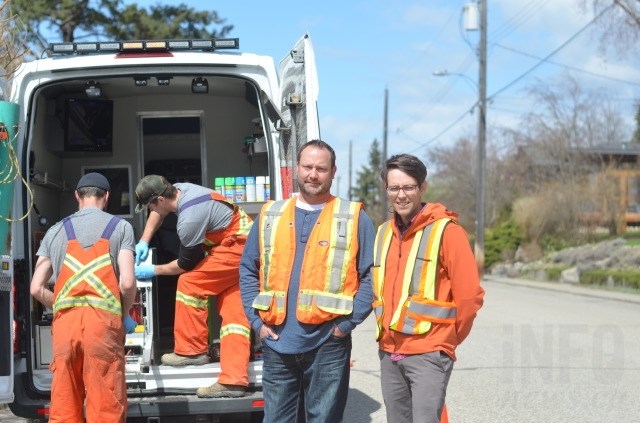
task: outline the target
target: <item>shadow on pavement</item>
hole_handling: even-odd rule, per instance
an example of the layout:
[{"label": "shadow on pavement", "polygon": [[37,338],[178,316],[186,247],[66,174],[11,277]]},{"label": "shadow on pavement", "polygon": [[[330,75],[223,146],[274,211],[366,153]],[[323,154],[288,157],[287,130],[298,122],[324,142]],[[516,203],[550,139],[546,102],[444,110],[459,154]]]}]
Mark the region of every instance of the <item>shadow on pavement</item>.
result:
[{"label": "shadow on pavement", "polygon": [[349,391],[349,396],[344,415],[343,421],[351,423],[369,423],[373,421],[371,415],[382,407],[382,406],[377,400],[358,390],[351,388]]}]

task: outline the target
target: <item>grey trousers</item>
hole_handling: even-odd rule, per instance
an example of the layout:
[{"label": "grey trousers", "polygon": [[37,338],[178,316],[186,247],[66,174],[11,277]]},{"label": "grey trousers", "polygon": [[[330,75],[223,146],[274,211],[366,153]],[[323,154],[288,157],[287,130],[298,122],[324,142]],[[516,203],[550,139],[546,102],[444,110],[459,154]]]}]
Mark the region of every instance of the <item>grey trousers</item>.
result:
[{"label": "grey trousers", "polygon": [[453,360],[445,353],[438,351],[415,355],[410,355],[398,361],[392,361],[389,354],[379,350],[381,366],[381,383],[384,402],[386,407],[387,421],[391,423],[438,423],[444,406],[447,386],[453,367]]}]

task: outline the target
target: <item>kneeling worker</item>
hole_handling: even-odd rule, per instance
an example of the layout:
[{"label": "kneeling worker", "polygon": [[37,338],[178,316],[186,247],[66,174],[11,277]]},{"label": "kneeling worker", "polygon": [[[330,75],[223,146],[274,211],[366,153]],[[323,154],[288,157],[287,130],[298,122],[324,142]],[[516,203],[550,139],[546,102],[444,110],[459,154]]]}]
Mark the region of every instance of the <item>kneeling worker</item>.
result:
[{"label": "kneeling worker", "polygon": [[[208,363],[208,296],[217,296],[218,311],[222,319],[220,334],[221,373],[217,383],[197,390],[198,397],[240,397],[244,395],[248,382],[248,366],[250,351],[250,327],[243,310],[239,288],[239,263],[252,222],[242,209],[227,202],[224,197],[205,187],[189,183],[177,183],[173,185],[160,175],[147,175],[138,184],[135,191],[137,203],[136,211],[150,210],[146,225],[140,240],[136,246],[136,278],[142,281],[157,275],[179,275],[176,296],[174,332],[174,352],[161,357],[162,364],[171,366],[200,365]],[[178,259],[168,263],[159,265],[139,264],[148,257],[149,242],[169,213],[177,214],[177,233],[180,240],[180,251]]]}]

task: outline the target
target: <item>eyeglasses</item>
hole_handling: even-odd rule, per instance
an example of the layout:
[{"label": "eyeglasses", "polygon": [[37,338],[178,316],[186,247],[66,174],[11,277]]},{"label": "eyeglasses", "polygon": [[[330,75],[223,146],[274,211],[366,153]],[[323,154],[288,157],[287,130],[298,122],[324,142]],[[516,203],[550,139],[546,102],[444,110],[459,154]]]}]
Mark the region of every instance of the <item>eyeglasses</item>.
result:
[{"label": "eyeglasses", "polygon": [[412,184],[414,185],[394,186],[390,186],[386,188],[387,193],[391,195],[397,195],[402,190],[406,195],[411,194],[415,192],[418,186],[417,184]]}]

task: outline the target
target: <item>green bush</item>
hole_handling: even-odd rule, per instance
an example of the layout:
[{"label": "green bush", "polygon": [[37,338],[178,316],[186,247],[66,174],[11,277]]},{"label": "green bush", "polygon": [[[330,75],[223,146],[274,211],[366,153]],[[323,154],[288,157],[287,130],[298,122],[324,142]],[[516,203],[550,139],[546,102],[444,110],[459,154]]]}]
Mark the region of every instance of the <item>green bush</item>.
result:
[{"label": "green bush", "polygon": [[544,268],[547,279],[550,281],[559,281],[560,279],[561,273],[569,267],[568,265],[557,265],[548,267]]},{"label": "green bush", "polygon": [[634,269],[592,269],[581,274],[580,279],[580,284],[591,285],[606,286],[611,277],[614,286],[634,289],[640,289],[640,270]]},{"label": "green bush", "polygon": [[523,239],[522,231],[519,225],[514,221],[510,219],[487,231],[486,233],[485,250],[485,265],[488,269],[492,265],[503,260],[503,255],[506,253],[514,254]]}]

